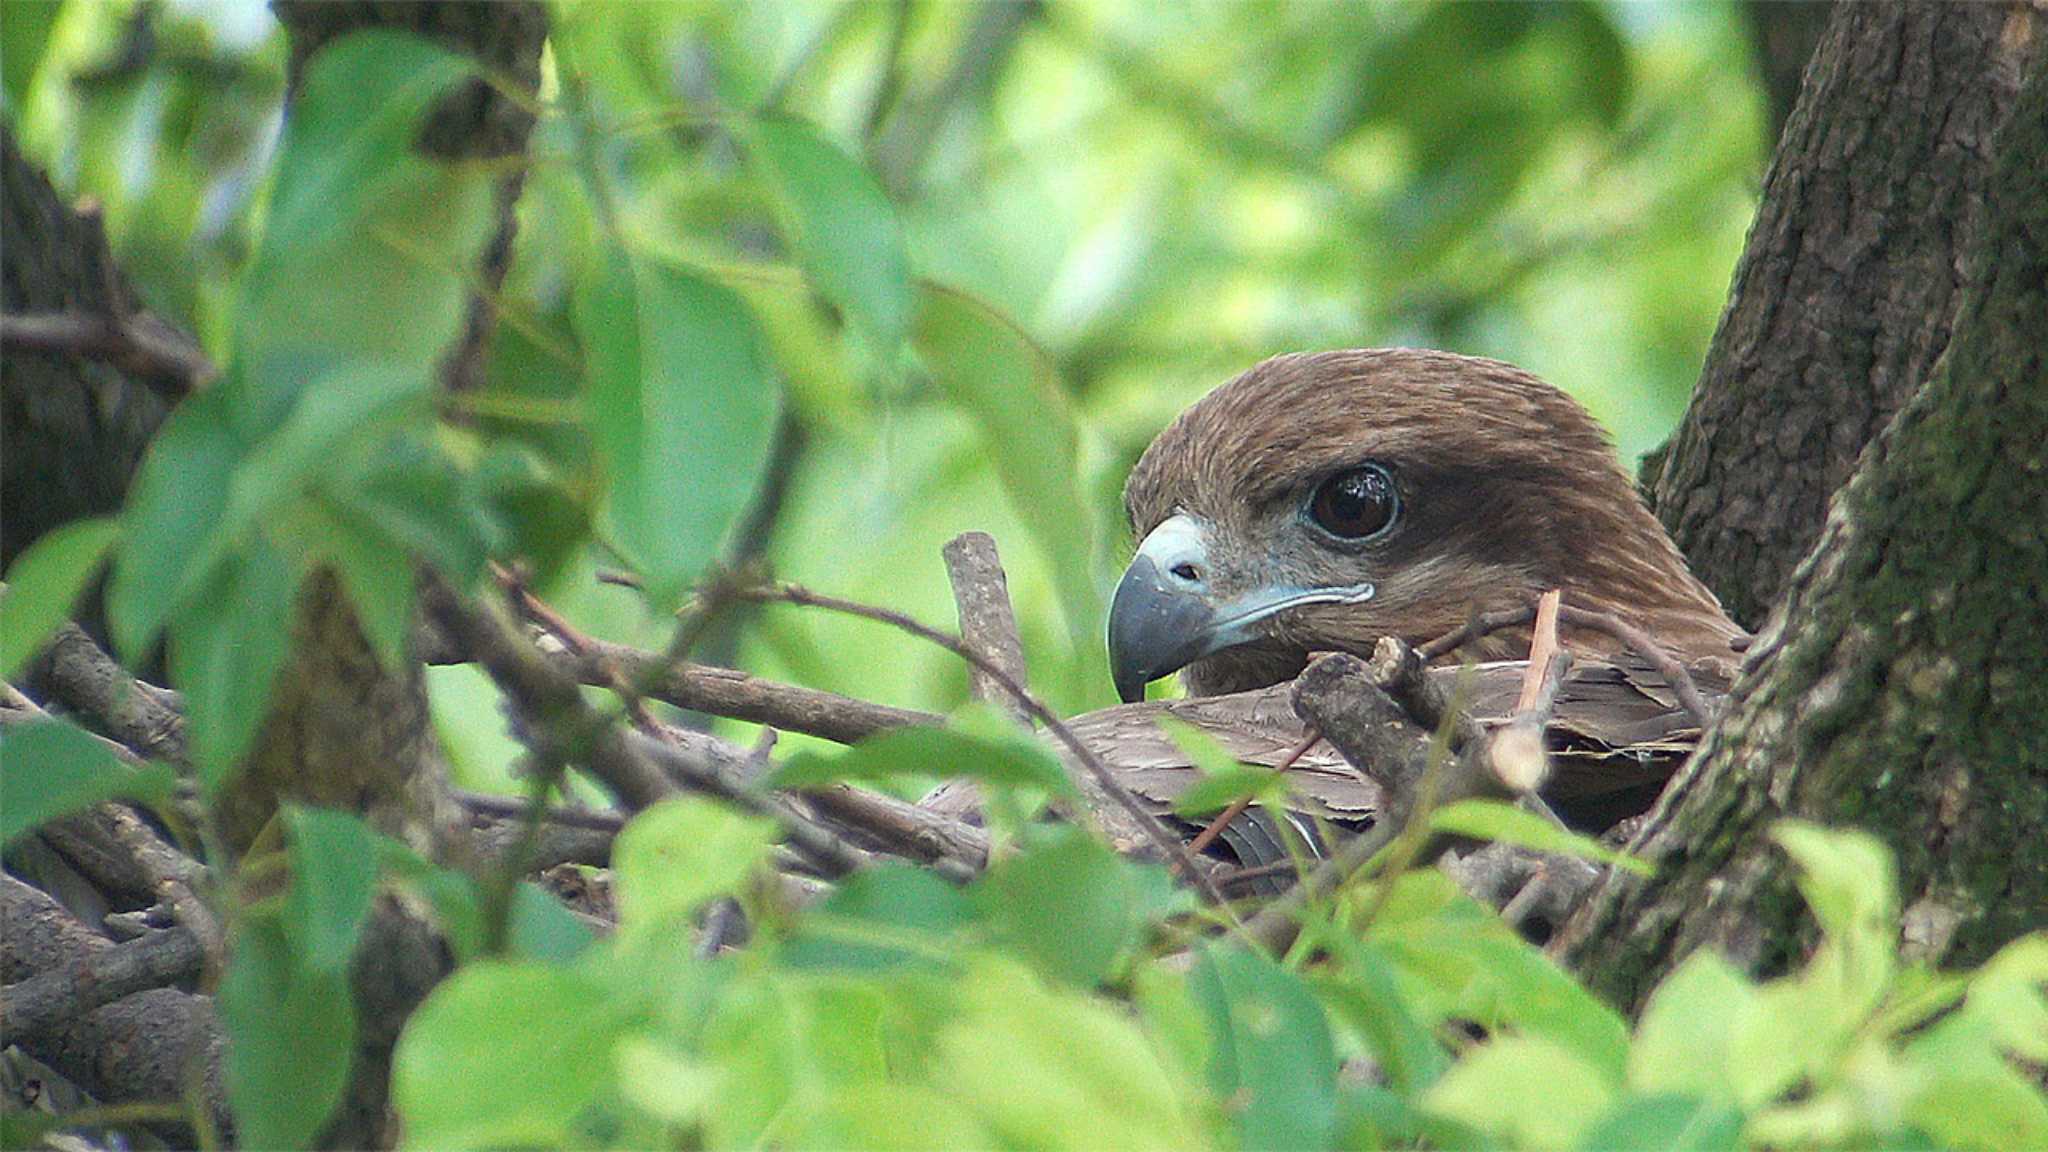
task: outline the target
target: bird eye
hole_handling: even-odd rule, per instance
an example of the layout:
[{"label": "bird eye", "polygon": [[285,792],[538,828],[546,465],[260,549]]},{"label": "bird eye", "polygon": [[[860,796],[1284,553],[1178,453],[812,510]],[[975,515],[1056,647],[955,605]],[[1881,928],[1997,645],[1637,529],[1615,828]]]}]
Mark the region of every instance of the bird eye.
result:
[{"label": "bird eye", "polygon": [[1383,532],[1393,524],[1399,508],[1399,501],[1392,478],[1385,469],[1377,465],[1366,465],[1334,474],[1322,482],[1311,498],[1308,512],[1317,525],[1334,536],[1349,540],[1363,539]]}]

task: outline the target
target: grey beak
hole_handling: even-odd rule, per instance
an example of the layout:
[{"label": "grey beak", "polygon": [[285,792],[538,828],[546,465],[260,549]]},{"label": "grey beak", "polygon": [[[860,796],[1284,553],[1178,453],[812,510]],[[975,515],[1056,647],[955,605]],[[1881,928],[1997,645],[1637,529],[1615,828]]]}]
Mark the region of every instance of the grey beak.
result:
[{"label": "grey beak", "polygon": [[1108,619],[1108,646],[1112,676],[1119,698],[1128,703],[1144,699],[1146,684],[1180,669],[1206,653],[1214,630],[1215,610],[1202,595],[1198,583],[1174,575],[1171,568],[1163,570],[1153,558],[1140,553],[1126,571],[1115,592]]},{"label": "grey beak", "polygon": [[1312,604],[1361,604],[1375,595],[1372,583],[1309,587],[1279,582],[1255,586],[1237,595],[1219,599],[1210,582],[1214,569],[1208,525],[1188,514],[1177,514],[1160,523],[1140,544],[1113,597],[1108,620],[1108,647],[1112,677],[1120,698],[1127,703],[1143,699],[1146,684],[1214,653],[1259,639],[1258,624],[1284,611]]}]

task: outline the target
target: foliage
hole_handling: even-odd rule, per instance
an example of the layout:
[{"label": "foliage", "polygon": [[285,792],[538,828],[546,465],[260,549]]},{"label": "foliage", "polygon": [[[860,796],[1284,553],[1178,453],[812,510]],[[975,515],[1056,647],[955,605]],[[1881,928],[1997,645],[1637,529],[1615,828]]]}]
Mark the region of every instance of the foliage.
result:
[{"label": "foliage", "polygon": [[[1308,345],[1423,342],[1517,358],[1573,387],[1641,450],[1676,406],[1714,311],[1741,220],[1757,146],[1725,16],[1587,5],[1143,9],[1046,5],[992,61],[991,10],[944,5],[559,6],[542,91],[517,248],[481,391],[444,396],[435,383],[472,291],[468,263],[495,226],[490,166],[432,161],[413,150],[421,116],[473,66],[423,42],[372,33],[335,42],[311,61],[273,156],[261,142],[282,76],[276,40],[137,5],[76,3],[6,22],[6,113],[66,186],[104,198],[120,252],[156,306],[198,330],[225,372],[160,431],[120,516],[50,535],[10,570],[0,656],[14,672],[108,561],[110,628],[131,661],[166,639],[204,803],[239,771],[291,648],[297,591],[312,572],[332,572],[382,660],[405,661],[419,567],[473,590],[492,561],[530,566],[578,626],[611,638],[668,641],[672,613],[723,560],[764,553],[782,572],[939,619],[945,602],[935,543],[970,526],[1009,540],[1034,682],[1069,709],[1105,698],[1097,651],[1117,477],[1167,413],[1263,353]],[[611,875],[622,924],[602,941],[538,888],[503,893],[422,859],[345,814],[296,809],[233,874],[232,959],[218,987],[239,1136],[250,1147],[308,1143],[334,1114],[358,1037],[347,974],[380,891],[432,908],[461,966],[413,1017],[396,1056],[394,1095],[414,1145],[1287,1146],[1773,1147],[2048,1140],[2048,1104],[2013,1061],[2048,1062],[2048,938],[2022,939],[1974,974],[1932,974],[1901,961],[1890,856],[1858,835],[1784,826],[1821,939],[1797,971],[1759,983],[1703,953],[1668,979],[1634,1030],[1439,873],[1376,874],[1306,908],[1301,943],[1273,958],[1197,909],[1159,867],[1120,858],[1085,829],[1022,819],[1072,788],[1045,749],[973,720],[785,758],[777,786],[973,777],[993,794],[994,864],[962,888],[903,864],[865,868],[811,904],[776,874],[773,825],[697,798],[655,805],[620,834]],[[959,670],[886,639],[774,610],[745,622],[736,651],[753,669],[942,708],[960,700]],[[169,770],[130,767],[84,730],[54,719],[9,730],[4,835],[115,795],[168,804]],[[454,673],[433,680],[436,710],[464,781],[503,784],[511,751],[486,690]],[[1496,807],[1438,812],[1441,829],[1611,859]],[[172,55],[84,83],[126,21],[162,19]],[[727,898],[744,906],[755,937],[743,951],[697,956],[692,921]],[[1192,807],[1271,796],[1272,778],[1217,764]],[[593,568],[624,563],[648,597],[594,589]]]}]

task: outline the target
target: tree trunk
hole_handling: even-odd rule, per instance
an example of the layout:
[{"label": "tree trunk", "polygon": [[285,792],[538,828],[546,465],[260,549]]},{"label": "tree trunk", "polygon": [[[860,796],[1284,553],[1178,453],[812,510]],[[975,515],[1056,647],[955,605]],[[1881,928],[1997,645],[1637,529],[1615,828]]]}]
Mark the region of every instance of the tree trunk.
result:
[{"label": "tree trunk", "polygon": [[1964,284],[1963,258],[1981,227],[1993,136],[2007,118],[2045,20],[2028,4],[1853,4],[1838,4],[1807,72],[1805,87],[1781,138],[1732,291],[1691,405],[1654,475],[1644,477],[1659,515],[1696,570],[1738,621],[1754,628],[1779,597],[1789,574],[1820,532],[1829,496],[1847,479],[1865,445],[1924,382],[1946,346]]},{"label": "tree trunk", "polygon": [[1835,504],[1814,554],[1793,573],[1786,601],[1758,640],[1720,722],[1657,809],[1638,843],[1659,865],[1649,882],[1609,880],[1561,936],[1559,946],[1595,989],[1619,1004],[1637,1008],[1660,976],[1697,946],[1712,946],[1759,973],[1783,969],[1806,950],[1812,929],[1767,830],[1783,816],[1865,827],[1898,852],[1907,949],[1919,957],[1971,964],[2048,917],[2048,703],[2048,251],[2048,59],[2039,58],[1999,141],[1962,307],[1944,360],[1866,455]]},{"label": "tree trunk", "polygon": [[[9,565],[34,539],[71,520],[117,512],[150,438],[166,416],[170,405],[143,380],[126,374],[110,363],[65,352],[41,352],[9,347],[0,369],[0,566]],[[110,288],[132,306],[134,295],[120,274],[105,265],[104,233],[78,216],[21,153],[12,129],[0,124],[0,305],[8,315],[67,312],[104,315],[113,305]]]},{"label": "tree trunk", "polygon": [[[336,581],[324,575],[311,579],[301,593],[292,662],[280,674],[262,733],[245,769],[220,797],[224,835],[238,849],[256,836],[284,798],[363,812],[378,828],[436,856],[459,816],[447,796],[444,765],[430,728],[422,669],[382,669]],[[274,6],[292,39],[287,93],[296,91],[306,64],[321,47],[348,32],[375,27],[404,29],[482,60],[495,72],[536,91],[546,15],[537,3],[421,3],[403,0],[340,4],[281,1]],[[523,154],[533,114],[478,80],[461,86],[433,112],[421,136],[421,148],[443,157],[494,158]],[[521,176],[514,165],[498,189],[498,234],[479,256],[479,281],[487,291],[472,300],[464,332],[443,360],[443,383],[450,389],[470,388],[479,377],[492,313],[483,296],[495,292],[509,264]]]}]

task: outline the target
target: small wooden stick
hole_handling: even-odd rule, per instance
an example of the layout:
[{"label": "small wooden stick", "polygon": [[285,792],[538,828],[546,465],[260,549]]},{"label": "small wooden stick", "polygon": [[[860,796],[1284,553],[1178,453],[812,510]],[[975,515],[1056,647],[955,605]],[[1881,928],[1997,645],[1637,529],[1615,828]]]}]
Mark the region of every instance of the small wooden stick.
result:
[{"label": "small wooden stick", "polygon": [[[1225,828],[1247,810],[1252,802],[1251,797],[1247,796],[1235,800],[1227,807],[1188,844],[1188,852],[1199,853],[1206,849]],[[1320,732],[1311,730],[1306,737],[1293,748],[1274,769],[1274,774],[1278,775],[1290,769],[1316,744],[1322,740]]]}]

